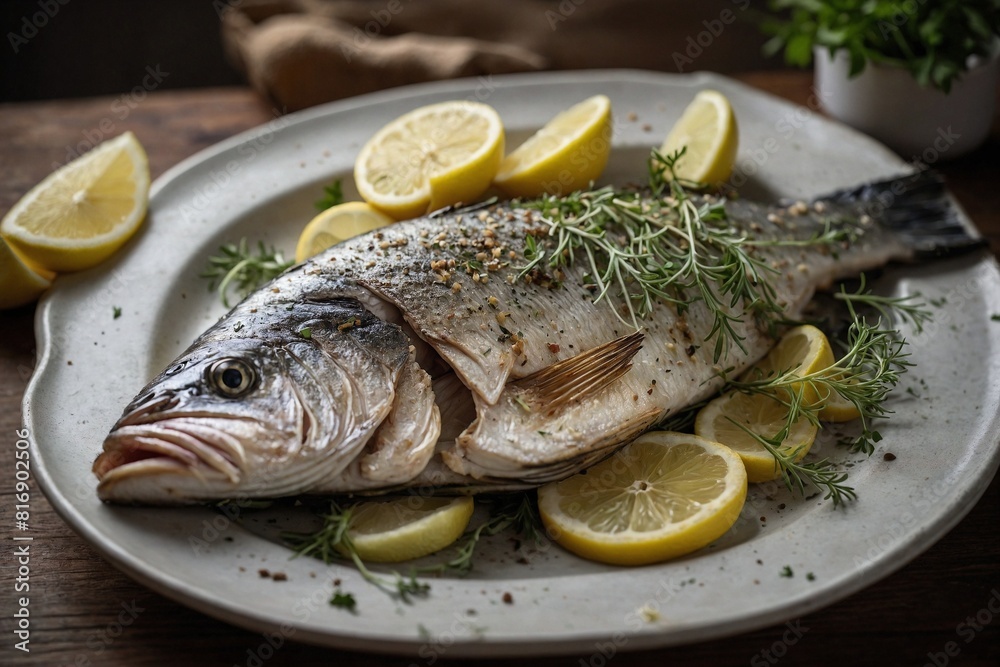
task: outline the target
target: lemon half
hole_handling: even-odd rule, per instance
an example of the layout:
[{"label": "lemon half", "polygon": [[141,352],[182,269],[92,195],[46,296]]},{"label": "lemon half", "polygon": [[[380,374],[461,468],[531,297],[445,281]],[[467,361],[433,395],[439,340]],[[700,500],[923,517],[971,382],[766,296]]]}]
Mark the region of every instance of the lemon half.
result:
[{"label": "lemon half", "polygon": [[552,538],[573,553],[592,560],[621,565],[638,565],[658,562],[683,555],[704,547],[724,534],[737,519],[745,501],[747,490],[747,476],[740,458],[726,447],[693,435],[659,431],[646,433],[608,459],[575,476],[540,488],[538,494],[540,515]]}]

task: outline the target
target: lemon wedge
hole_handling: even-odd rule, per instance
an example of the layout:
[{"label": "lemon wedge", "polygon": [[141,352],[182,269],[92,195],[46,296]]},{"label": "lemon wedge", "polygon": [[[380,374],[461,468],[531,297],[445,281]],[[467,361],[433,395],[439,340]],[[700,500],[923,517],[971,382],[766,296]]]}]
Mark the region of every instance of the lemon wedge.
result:
[{"label": "lemon wedge", "polygon": [[329,208],[315,216],[306,226],[301,233],[296,246],[295,261],[301,262],[330,247],[355,236],[392,224],[393,220],[364,202],[349,202]]},{"label": "lemon wedge", "polygon": [[679,178],[709,184],[720,184],[728,178],[735,164],[738,146],[738,129],[735,115],[727,98],[717,91],[705,90],[698,93],[672,128],[659,151],[664,157],[686,146],[686,152],[677,163],[677,174]]},{"label": "lemon wedge", "polygon": [[463,534],[473,513],[474,506],[472,497],[451,498],[410,496],[387,500],[361,502],[353,507],[348,534],[361,560],[373,562],[399,562],[421,557],[438,551],[452,544]]},{"label": "lemon wedge", "polygon": [[54,271],[73,271],[91,267],[109,257],[136,232],[146,213],[150,178],[147,158],[143,148],[130,131],[112,140],[108,141],[51,174],[31,190],[13,207],[0,224],[0,233],[19,254],[47,269]]},{"label": "lemon wedge", "polygon": [[707,545],[725,533],[737,519],[745,501],[747,490],[747,476],[740,458],[726,447],[690,434],[655,431],[644,434],[612,456],[583,473],[540,488],[538,494],[540,516],[554,540],[572,552],[585,558],[619,565],[638,565],[658,562],[690,553]]},{"label": "lemon wedge", "polygon": [[[743,381],[759,381],[777,377],[787,371],[801,377],[808,376],[833,366],[835,362],[833,352],[828,339],[822,331],[811,325],[800,325],[787,331],[765,357],[750,367],[742,376]],[[820,399],[817,388],[807,383],[803,393],[803,400],[808,405],[815,405]]]},{"label": "lemon wedge", "polygon": [[364,145],[355,162],[355,180],[361,196],[373,206],[397,220],[412,218],[449,205],[473,202],[488,188],[496,173],[504,153],[504,130],[498,113],[487,105],[466,101],[448,101],[419,108],[394,120],[381,129]]},{"label": "lemon wedge", "polygon": [[[750,482],[764,482],[780,477],[780,468],[775,458],[752,436],[745,431],[743,427],[765,438],[774,438],[786,424],[788,417],[788,407],[780,401],[766,394],[746,394],[733,390],[711,401],[696,414],[695,433],[704,438],[723,444],[737,453],[745,465],[747,477]],[[818,430],[817,426],[803,416],[794,422],[786,437],[779,446],[779,452],[792,455],[795,461],[801,460],[808,452],[815,440]]]},{"label": "lemon wedge", "polygon": [[581,102],[557,115],[504,159],[494,181],[497,186],[509,195],[517,197],[535,197],[543,194],[560,195],[584,188],[599,178],[607,163],[610,154],[612,129],[610,99],[603,95],[597,95]]},{"label": "lemon wedge", "polygon": [[4,241],[0,238],[0,283],[3,287],[0,293],[0,309],[15,308],[32,302],[50,286],[55,274],[40,267],[34,266],[29,261],[21,257]]}]

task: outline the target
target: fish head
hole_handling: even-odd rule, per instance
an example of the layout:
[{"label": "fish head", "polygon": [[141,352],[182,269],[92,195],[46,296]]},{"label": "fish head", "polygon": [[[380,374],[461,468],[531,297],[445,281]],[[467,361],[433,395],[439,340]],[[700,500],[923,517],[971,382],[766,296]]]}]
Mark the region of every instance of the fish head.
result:
[{"label": "fish head", "polygon": [[92,469],[99,479],[98,494],[104,500],[162,504],[290,495],[323,476],[339,472],[355,455],[391,408],[395,380],[408,354],[406,339],[394,325],[383,323],[354,301],[348,314],[337,308],[332,316],[306,312],[277,323],[265,316],[252,319],[257,326],[239,326],[246,334],[236,337],[229,325],[207,333],[145,387],[128,406],[107,437]]}]

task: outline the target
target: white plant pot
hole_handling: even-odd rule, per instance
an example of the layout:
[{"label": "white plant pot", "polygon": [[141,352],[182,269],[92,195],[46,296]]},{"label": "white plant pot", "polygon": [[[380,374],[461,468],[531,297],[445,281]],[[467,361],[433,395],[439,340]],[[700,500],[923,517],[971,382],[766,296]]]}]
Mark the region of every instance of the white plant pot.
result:
[{"label": "white plant pot", "polygon": [[952,159],[977,147],[988,135],[993,118],[1000,59],[997,53],[990,59],[980,61],[954,84],[948,95],[934,88],[920,86],[907,69],[870,63],[855,78],[848,78],[849,56],[844,50],[836,51],[832,58],[826,48],[817,48],[814,53],[817,96],[825,110],[832,116],[878,139],[906,158],[929,164],[941,159]]}]

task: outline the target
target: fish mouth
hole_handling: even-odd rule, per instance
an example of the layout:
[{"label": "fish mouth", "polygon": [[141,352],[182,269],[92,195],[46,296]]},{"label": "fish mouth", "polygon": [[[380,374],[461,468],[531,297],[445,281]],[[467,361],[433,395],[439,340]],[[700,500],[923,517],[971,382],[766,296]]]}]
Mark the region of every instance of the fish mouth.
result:
[{"label": "fish mouth", "polygon": [[103,487],[119,480],[136,476],[170,473],[189,475],[208,481],[226,481],[234,485],[240,482],[244,463],[243,448],[237,439],[206,419],[178,417],[149,421],[150,412],[137,418],[133,412],[121,420],[104,441],[103,451],[95,461],[92,469]]}]

